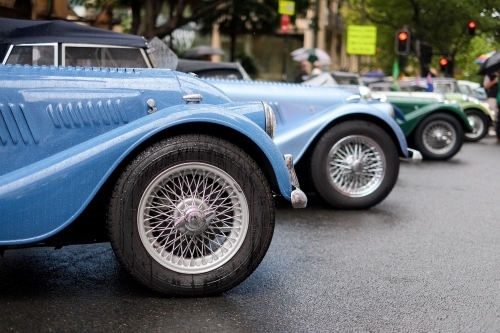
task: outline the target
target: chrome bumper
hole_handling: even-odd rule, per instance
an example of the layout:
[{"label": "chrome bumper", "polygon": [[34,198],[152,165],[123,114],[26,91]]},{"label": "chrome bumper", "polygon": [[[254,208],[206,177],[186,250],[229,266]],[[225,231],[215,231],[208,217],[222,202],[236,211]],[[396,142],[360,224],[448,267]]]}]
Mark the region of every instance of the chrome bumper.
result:
[{"label": "chrome bumper", "polygon": [[417,150],[409,148],[407,148],[409,155],[409,157],[407,158],[400,158],[400,160],[407,162],[414,163],[412,164],[417,164],[421,163],[422,159],[422,157],[421,153]]},{"label": "chrome bumper", "polygon": [[289,171],[291,184],[295,189],[291,193],[291,203],[294,208],[305,208],[307,205],[307,197],[304,192],[300,190],[300,186],[298,180],[294,167],[293,160],[293,156],[289,154],[285,154],[284,157],[287,168]]}]

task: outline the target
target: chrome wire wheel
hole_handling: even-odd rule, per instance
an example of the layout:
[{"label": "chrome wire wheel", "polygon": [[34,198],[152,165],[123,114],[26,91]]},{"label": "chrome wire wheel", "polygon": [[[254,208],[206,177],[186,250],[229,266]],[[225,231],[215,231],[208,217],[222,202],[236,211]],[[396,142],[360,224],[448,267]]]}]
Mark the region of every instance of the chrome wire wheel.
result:
[{"label": "chrome wire wheel", "polygon": [[148,185],[140,199],[137,215],[137,226],[142,244],[154,259],[163,266],[175,272],[186,274],[199,274],[215,270],[223,265],[234,256],[242,245],[249,227],[249,210],[246,198],[237,182],[225,171],[206,163],[187,163],[174,166],[162,172]]},{"label": "chrome wire wheel", "polygon": [[373,140],[365,136],[357,135],[352,135],[344,138],[336,143],[331,149],[328,155],[327,162],[327,171],[330,175],[329,180],[334,189],[343,195],[350,197],[357,198],[366,196],[377,190],[382,183],[385,175],[386,165],[386,158],[380,146]]},{"label": "chrome wire wheel", "polygon": [[467,138],[471,139],[475,139],[482,135],[483,135],[486,126],[483,120],[478,114],[474,113],[469,113],[471,114],[467,114],[468,121],[472,128],[472,133],[466,133]]},{"label": "chrome wire wheel", "polygon": [[424,128],[423,131],[423,144],[426,149],[431,153],[439,155],[447,153],[453,149],[457,141],[457,135],[454,127],[448,122],[440,119],[429,122]]}]

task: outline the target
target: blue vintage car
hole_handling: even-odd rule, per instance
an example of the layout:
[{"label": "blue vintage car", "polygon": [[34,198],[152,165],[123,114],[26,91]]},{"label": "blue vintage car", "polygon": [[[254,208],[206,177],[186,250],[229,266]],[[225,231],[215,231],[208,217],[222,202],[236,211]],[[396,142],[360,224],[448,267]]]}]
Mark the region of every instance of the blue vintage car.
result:
[{"label": "blue vintage car", "polygon": [[0,65],[0,213],[0,254],[7,249],[36,246],[63,246],[68,244],[110,241],[118,259],[130,274],[143,284],[161,293],[183,296],[204,296],[220,293],[240,283],[259,265],[267,250],[273,234],[275,213],[274,195],[290,200],[295,208],[304,208],[308,199],[299,188],[291,156],[282,154],[273,142],[276,129],[276,120],[272,107],[262,102],[233,103],[219,90],[190,75],[161,69],[112,69],[108,68]]},{"label": "blue vintage car", "polygon": [[293,154],[296,168],[305,190],[313,190],[333,207],[345,209],[369,208],[379,203],[390,193],[398,178],[400,159],[418,162],[423,158],[419,152],[408,148],[403,132],[395,120],[397,110],[387,103],[368,103],[358,96],[337,88],[286,83],[232,80],[225,80],[206,78],[204,80],[222,90],[234,101],[243,101],[260,100],[267,101],[275,111],[278,126],[275,141],[281,151],[289,151]]},{"label": "blue vintage car", "polygon": [[[344,209],[362,209],[371,207],[381,202],[390,193],[398,178],[400,158],[421,161],[420,152],[408,149],[404,134],[394,119],[395,111],[390,104],[384,103],[369,104],[337,88],[313,87],[296,84],[291,84],[227,80],[213,80],[208,82],[218,87],[234,101],[267,101],[276,113],[278,125],[275,141],[282,153],[292,152],[300,178],[305,189],[316,192],[332,207]],[[132,67],[166,67],[205,76],[244,78],[248,77],[237,64],[192,61],[180,59],[162,42],[156,38],[148,42],[141,37],[117,33],[60,21],[25,21],[0,18],[0,57],[4,64],[48,64],[57,66]]]}]

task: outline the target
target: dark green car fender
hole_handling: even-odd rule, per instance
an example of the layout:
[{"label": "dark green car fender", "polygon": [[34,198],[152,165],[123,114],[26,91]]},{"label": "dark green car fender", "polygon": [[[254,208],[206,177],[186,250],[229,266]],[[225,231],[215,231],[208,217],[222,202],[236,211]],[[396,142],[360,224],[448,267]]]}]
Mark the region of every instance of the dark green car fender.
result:
[{"label": "dark green car fender", "polygon": [[[406,109],[405,115],[406,121],[397,120],[403,131],[403,132],[407,138],[417,127],[424,118],[432,114],[437,112],[441,112],[449,114],[454,116],[461,123],[463,127],[465,132],[472,132],[472,129],[469,123],[466,115],[462,109],[458,104],[454,104],[432,103],[418,108],[413,111],[409,112]],[[397,103],[393,103],[398,106]]]}]

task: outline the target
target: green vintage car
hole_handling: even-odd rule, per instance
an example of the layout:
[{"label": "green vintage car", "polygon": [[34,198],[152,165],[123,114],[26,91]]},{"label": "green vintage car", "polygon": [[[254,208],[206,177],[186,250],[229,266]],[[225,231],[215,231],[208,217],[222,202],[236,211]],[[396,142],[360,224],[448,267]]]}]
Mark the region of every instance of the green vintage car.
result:
[{"label": "green vintage car", "polygon": [[431,160],[445,160],[454,156],[460,149],[463,143],[465,136],[464,134],[472,133],[473,129],[466,114],[464,112],[459,104],[450,102],[445,100],[436,101],[435,97],[416,97],[404,92],[387,92],[372,92],[372,98],[379,99],[392,103],[395,106],[404,114],[405,120],[401,119],[397,120],[403,131],[407,139],[409,146],[418,149],[421,153],[424,159]]},{"label": "green vintage car", "polygon": [[461,89],[454,78],[433,78],[434,92],[426,92],[427,84],[425,80],[403,80],[398,83],[400,91],[390,91],[393,86],[392,81],[375,82],[369,85],[371,91],[382,91],[390,93],[392,96],[399,95],[409,95],[418,98],[425,98],[434,100],[436,102],[440,102],[444,99],[452,103],[458,103],[467,116],[469,122],[472,128],[472,132],[465,134],[465,141],[475,142],[480,140],[487,135],[489,129],[492,124],[493,118],[486,101],[481,101],[476,97],[465,94]]},{"label": "green vintage car", "polygon": [[475,98],[470,96],[458,93],[445,93],[444,95],[447,100],[458,103],[464,111],[468,118],[470,124],[473,130],[471,133],[466,133],[465,141],[477,142],[486,136],[492,123],[492,115],[486,103],[482,103]]},{"label": "green vintage car", "polygon": [[[390,102],[404,114],[404,119],[397,120],[405,135],[409,146],[420,151],[424,159],[433,160],[445,160],[454,156],[460,150],[466,135],[472,133],[473,129],[466,114],[459,103],[452,103],[446,100],[442,94],[432,94],[421,97],[412,96],[413,92],[405,91],[390,91],[392,87],[392,81],[388,80],[367,85],[372,89],[368,98]],[[317,80],[317,82],[306,81],[311,85],[335,86],[327,80]],[[350,86],[344,89],[354,94],[362,95],[360,91],[351,91]],[[341,84],[339,88],[345,88]]]}]

